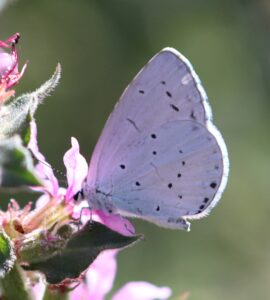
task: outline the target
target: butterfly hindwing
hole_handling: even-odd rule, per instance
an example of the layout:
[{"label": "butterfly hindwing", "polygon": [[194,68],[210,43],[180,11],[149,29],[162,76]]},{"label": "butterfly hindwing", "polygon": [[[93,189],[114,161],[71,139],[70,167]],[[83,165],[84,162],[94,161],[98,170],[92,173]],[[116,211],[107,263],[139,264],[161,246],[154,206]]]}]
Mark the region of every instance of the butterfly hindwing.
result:
[{"label": "butterfly hindwing", "polygon": [[146,65],[125,90],[114,110],[107,121],[92,157],[87,181],[88,187],[92,192],[90,197],[103,198],[99,201],[107,201],[109,206],[124,215],[139,217],[166,227],[177,228],[188,228],[185,219],[204,215],[218,200],[225,186],[228,170],[227,153],[225,145],[221,136],[211,122],[211,110],[206,100],[206,96],[197,76],[188,61],[174,50],[166,49],[158,54]]}]

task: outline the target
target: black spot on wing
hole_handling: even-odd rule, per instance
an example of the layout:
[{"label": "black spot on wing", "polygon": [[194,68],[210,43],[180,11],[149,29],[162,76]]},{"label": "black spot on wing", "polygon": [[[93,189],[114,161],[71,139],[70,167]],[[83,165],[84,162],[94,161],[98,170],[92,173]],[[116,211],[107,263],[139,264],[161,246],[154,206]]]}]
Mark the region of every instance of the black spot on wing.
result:
[{"label": "black spot on wing", "polygon": [[205,197],[204,200],[205,205],[207,203],[208,203],[210,199],[207,197]]},{"label": "black spot on wing", "polygon": [[196,116],[195,115],[194,110],[191,110],[191,111],[190,115],[191,119],[196,120]]},{"label": "black spot on wing", "polygon": [[172,98],[172,94],[168,91],[166,91],[167,96],[170,98]]},{"label": "black spot on wing", "polygon": [[217,184],[216,182],[212,182],[210,185],[211,188],[214,189],[216,188]]},{"label": "black spot on wing", "polygon": [[170,107],[177,112],[179,112],[179,108],[173,104],[170,104]]}]

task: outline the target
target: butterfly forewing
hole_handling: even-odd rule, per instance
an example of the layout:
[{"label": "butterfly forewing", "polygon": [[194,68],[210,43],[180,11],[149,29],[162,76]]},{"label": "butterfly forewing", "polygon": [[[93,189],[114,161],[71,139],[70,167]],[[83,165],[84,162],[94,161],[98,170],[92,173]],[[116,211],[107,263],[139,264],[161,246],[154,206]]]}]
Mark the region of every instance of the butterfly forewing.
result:
[{"label": "butterfly forewing", "polygon": [[124,215],[139,217],[166,227],[177,228],[186,228],[185,217],[201,216],[211,207],[225,187],[228,170],[226,148],[222,138],[211,122],[211,110],[206,100],[206,96],[197,76],[188,61],[174,50],[166,49],[158,54],[147,64],[126,89],[107,122],[92,157],[87,182],[89,189],[99,192],[90,194],[92,198],[107,195],[102,201],[107,201],[111,203],[115,210]]}]

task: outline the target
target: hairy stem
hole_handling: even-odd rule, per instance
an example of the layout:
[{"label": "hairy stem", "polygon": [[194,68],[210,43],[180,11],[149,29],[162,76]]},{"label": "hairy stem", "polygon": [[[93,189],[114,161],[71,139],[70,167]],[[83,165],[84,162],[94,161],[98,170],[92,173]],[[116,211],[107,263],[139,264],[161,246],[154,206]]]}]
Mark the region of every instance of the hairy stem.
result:
[{"label": "hairy stem", "polygon": [[27,291],[24,283],[25,281],[21,268],[16,264],[15,264],[11,271],[0,281],[2,289],[2,293],[3,299],[8,300],[15,300],[13,299],[20,300],[32,300],[31,296],[29,295]]}]

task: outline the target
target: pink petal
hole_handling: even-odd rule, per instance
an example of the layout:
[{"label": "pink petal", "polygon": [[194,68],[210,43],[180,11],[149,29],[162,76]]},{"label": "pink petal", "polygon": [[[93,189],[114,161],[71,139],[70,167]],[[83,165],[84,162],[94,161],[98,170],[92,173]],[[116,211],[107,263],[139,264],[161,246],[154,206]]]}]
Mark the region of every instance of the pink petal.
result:
[{"label": "pink petal", "polygon": [[131,236],[135,234],[135,229],[133,225],[126,219],[119,215],[106,215],[104,212],[96,210],[91,211],[88,204],[86,200],[85,200],[75,205],[75,206],[73,210],[73,218],[76,219],[80,218],[80,222],[81,221],[83,225],[91,219],[95,221],[99,222],[105,225],[111,229],[123,235],[127,236]]},{"label": "pink petal", "polygon": [[115,258],[117,251],[113,250],[108,250],[101,253],[93,263],[88,270],[86,275],[87,279],[88,287],[89,299],[100,300],[104,299],[105,295],[112,289],[113,284],[117,268],[116,258]]},{"label": "pink petal", "polygon": [[38,300],[42,300],[45,292],[46,287],[45,282],[41,276],[40,275],[39,281],[31,287],[31,293],[33,297],[33,299]]},{"label": "pink petal", "polygon": [[108,215],[101,211],[95,211],[99,219],[98,221],[102,222],[105,225],[111,229],[119,233],[127,236],[131,236],[135,234],[135,229],[131,223],[126,219],[119,215]]},{"label": "pink petal", "polygon": [[168,299],[171,295],[171,289],[167,287],[158,287],[152,284],[145,282],[130,282],[126,284],[119,290],[116,293],[112,298],[112,300],[145,300],[164,299]]},{"label": "pink petal", "polygon": [[84,200],[74,207],[73,214],[73,218],[77,219],[79,218],[83,225],[91,219],[95,221],[99,222],[105,225],[111,229],[123,235],[127,236],[131,236],[135,234],[135,229],[133,225],[126,219],[119,215],[108,215],[101,211],[96,210],[92,211],[91,210],[86,200]]},{"label": "pink petal", "polygon": [[[88,290],[86,285],[83,283],[82,283],[77,287],[73,290],[73,291],[69,293],[69,300],[89,300],[88,294]],[[95,300],[94,298],[93,300]]]},{"label": "pink petal", "polygon": [[70,299],[73,300],[81,299],[94,300],[101,300],[105,299],[106,294],[112,289],[113,284],[117,267],[115,256],[116,256],[117,251],[113,250],[108,250],[101,253],[97,258],[91,265],[88,270],[86,274],[86,283],[87,284],[83,283],[73,291],[70,294]]},{"label": "pink petal", "polygon": [[68,188],[67,191],[66,195],[66,199],[69,200],[82,188],[82,184],[87,175],[88,167],[88,165],[84,157],[80,154],[79,149],[80,151],[78,142],[75,138],[71,138],[71,142],[72,146],[65,154],[64,157],[64,163],[66,167],[67,171]]},{"label": "pink petal", "polygon": [[[33,120],[30,124],[31,131],[31,135],[28,147],[32,152],[35,157],[39,162],[38,163],[35,167],[36,172],[40,179],[44,182],[45,190],[46,191],[50,193],[51,195],[56,197],[58,193],[59,187],[57,179],[54,175],[52,168],[46,161],[45,157],[39,151],[38,145],[37,142],[37,127],[35,121]],[[41,188],[32,188],[35,190],[40,191],[44,191],[44,187],[39,187]]]},{"label": "pink petal", "polygon": [[[16,57],[13,55],[9,53],[3,52],[5,51],[0,50],[0,77],[2,77],[9,73],[11,70],[12,72],[12,74],[18,72],[18,68],[14,65],[16,64]],[[15,68],[13,67],[15,66]]]}]

